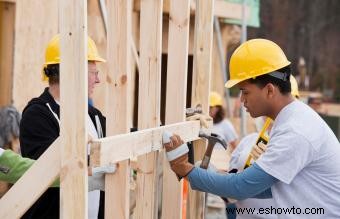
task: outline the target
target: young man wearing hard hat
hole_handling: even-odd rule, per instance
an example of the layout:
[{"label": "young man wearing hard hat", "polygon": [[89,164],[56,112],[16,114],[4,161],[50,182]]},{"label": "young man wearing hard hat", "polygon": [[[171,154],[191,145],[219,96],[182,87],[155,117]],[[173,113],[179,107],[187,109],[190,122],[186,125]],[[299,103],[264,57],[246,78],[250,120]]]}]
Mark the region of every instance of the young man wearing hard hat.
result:
[{"label": "young man wearing hard hat", "polygon": [[[258,139],[262,132],[265,136],[265,140],[269,140],[268,136],[270,132],[272,125],[271,119],[269,120],[270,124],[267,125],[268,118],[264,117],[259,117],[255,119],[256,127],[257,132],[251,133],[242,138],[234,151],[232,152],[229,167],[232,172],[242,172],[249,157],[249,155],[251,156],[250,165],[255,161],[265,152],[267,147],[265,143],[261,141],[257,144]],[[238,209],[253,208],[255,211],[251,213],[247,211],[237,212],[237,219],[263,219],[265,218],[276,219],[277,215],[273,214],[269,214],[263,215],[259,214],[259,208],[269,208],[275,206],[273,198],[263,199],[248,198],[250,199],[240,200],[235,203]],[[298,99],[299,97],[299,93],[297,84],[296,80],[292,74],[290,77],[291,88],[291,92],[292,96]]]},{"label": "young man wearing hard hat", "polygon": [[[240,200],[253,197],[257,198],[274,197],[275,208],[261,210],[262,214],[275,213],[281,218],[340,218],[340,144],[332,131],[316,112],[300,101],[294,99],[291,93],[291,87],[289,82],[290,72],[290,63],[279,46],[271,41],[263,39],[254,39],[246,42],[239,46],[232,55],[230,62],[230,79],[225,86],[229,88],[236,85],[242,91],[241,100],[252,117],[266,116],[274,120],[267,149],[256,162],[241,173],[235,174],[223,174],[205,170],[194,166],[187,162],[187,154],[183,153],[169,163],[172,169],[179,177],[187,177],[193,189],[209,192],[224,197],[229,197]],[[182,141],[179,136],[175,135],[168,139],[164,138],[164,145],[167,152],[181,147]]]},{"label": "young man wearing hard hat", "polygon": [[[49,85],[40,96],[31,100],[27,105],[23,111],[22,118],[20,125],[20,143],[22,155],[32,159],[38,159],[44,152],[54,141],[59,135],[60,130],[59,123],[59,99],[60,95],[59,76],[60,52],[60,36],[56,35],[51,40],[46,48],[44,69],[44,79],[48,79]],[[59,218],[59,188],[49,188],[26,213],[22,218]],[[97,62],[106,62],[99,54],[96,45],[92,39],[88,37],[87,59],[88,61],[88,96],[91,97],[95,85],[100,82],[98,75]],[[99,110],[89,104],[87,122],[89,126],[89,133],[92,138],[102,138],[105,134],[105,118]],[[89,192],[89,218],[97,218],[98,214],[103,219],[103,209],[99,210],[100,190]]]}]

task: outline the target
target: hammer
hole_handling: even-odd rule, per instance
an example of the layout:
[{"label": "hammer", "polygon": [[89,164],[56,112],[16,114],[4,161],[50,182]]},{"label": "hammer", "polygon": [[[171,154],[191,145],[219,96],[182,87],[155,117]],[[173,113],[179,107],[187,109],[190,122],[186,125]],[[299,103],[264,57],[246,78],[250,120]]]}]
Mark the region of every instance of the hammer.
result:
[{"label": "hammer", "polygon": [[220,143],[226,150],[227,145],[224,139],[218,135],[214,133],[211,133],[210,135],[200,131],[199,136],[199,137],[204,138],[206,138],[208,141],[208,146],[205,152],[200,168],[207,169],[209,165],[209,164],[213,149],[216,144],[216,143]]}]

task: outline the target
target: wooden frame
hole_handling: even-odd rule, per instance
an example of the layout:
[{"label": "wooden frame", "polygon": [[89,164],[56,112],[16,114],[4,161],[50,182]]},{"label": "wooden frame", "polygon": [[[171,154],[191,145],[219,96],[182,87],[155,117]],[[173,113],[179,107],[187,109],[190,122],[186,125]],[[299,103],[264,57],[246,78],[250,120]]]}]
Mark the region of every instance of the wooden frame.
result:
[{"label": "wooden frame", "polygon": [[182,137],[185,142],[193,141],[198,139],[200,125],[198,121],[187,122],[177,123],[156,128],[152,128],[139,131],[131,133],[123,134],[112,136],[92,141],[90,161],[92,166],[104,166],[116,162],[128,159],[132,157],[140,156],[149,153],[157,151],[162,150],[162,133],[166,131],[173,133],[177,133]]},{"label": "wooden frame", "polygon": [[[161,63],[161,51],[162,29],[162,16],[163,0],[147,0],[141,1],[140,24],[140,62],[139,75],[138,120],[138,130],[148,128],[160,126],[160,97]],[[157,151],[138,157],[137,189],[136,206],[136,214],[141,218],[157,218],[157,207],[158,202],[157,198],[158,172],[158,153]]]},{"label": "wooden frame", "polygon": [[60,28],[60,50],[61,54],[60,71],[60,113],[61,125],[60,129],[61,143],[61,158],[60,189],[61,194],[60,199],[60,216],[63,218],[87,218],[88,214],[87,208],[88,206],[88,183],[87,152],[85,145],[87,145],[87,133],[88,95],[88,73],[87,50],[87,0],[60,0],[59,20]]},{"label": "wooden frame", "polygon": [[[106,112],[108,113],[107,120],[107,135],[114,135],[129,132],[129,113],[131,109],[130,103],[131,103],[129,94],[131,83],[131,54],[130,50],[131,38],[131,29],[132,1],[130,0],[108,1],[108,49],[107,51],[108,65],[113,67],[108,69],[107,80],[107,87]],[[119,168],[115,174],[107,174],[105,181],[105,218],[116,218],[129,219],[129,196],[130,191],[129,187],[130,165],[128,158],[125,160],[119,160]]]},{"label": "wooden frame", "polygon": [[[0,218],[5,219],[20,218],[25,212],[43,193],[52,183],[58,176],[60,171],[60,164],[61,160],[60,155],[60,138],[58,138],[33,165],[12,187],[0,200]],[[28,182],[30,186],[30,189],[27,189]]]},{"label": "wooden frame", "polygon": [[[177,122],[181,122],[185,120],[185,116],[187,84],[188,49],[189,45],[190,5],[190,0],[174,0],[170,2],[169,20],[168,49],[166,99],[166,104],[165,123],[169,124]],[[163,189],[162,193],[163,197],[162,202],[162,218],[166,219],[181,218],[183,209],[185,213],[185,205],[182,204],[183,198],[183,183],[178,183],[178,179],[171,170],[167,160],[163,158]],[[181,136],[185,137],[182,133]]]},{"label": "wooden frame", "polygon": [[[214,0],[196,0],[197,9],[196,10],[195,29],[194,52],[193,74],[192,87],[192,98],[191,100],[192,106],[195,106],[200,103],[202,106],[203,113],[208,114],[209,112],[209,98],[210,86],[211,64],[212,51],[213,29],[213,20]],[[204,193],[196,191],[190,189],[189,196],[188,207],[189,211],[187,216],[192,219],[204,217],[205,199]],[[206,144],[206,140],[201,140],[194,143],[194,161],[201,160],[204,154]]]}]

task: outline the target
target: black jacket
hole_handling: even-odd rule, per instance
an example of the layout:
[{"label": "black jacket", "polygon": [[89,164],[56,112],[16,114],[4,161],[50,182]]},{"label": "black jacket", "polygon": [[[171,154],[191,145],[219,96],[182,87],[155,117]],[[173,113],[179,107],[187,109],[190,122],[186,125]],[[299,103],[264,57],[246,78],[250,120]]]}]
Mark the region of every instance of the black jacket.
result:
[{"label": "black jacket", "polygon": [[[38,98],[33,98],[27,105],[23,111],[20,126],[20,144],[22,155],[32,159],[38,159],[59,135],[59,124],[55,116],[59,117],[60,108],[48,91],[46,87],[44,91]],[[59,188],[49,188],[33,205],[25,214],[22,218],[38,219],[39,218],[48,218],[50,219],[59,218]],[[105,136],[105,126],[106,122],[104,117],[99,110],[89,105],[88,111],[92,121],[96,126],[95,115],[98,115],[104,136]],[[103,192],[101,195],[101,203],[98,218],[104,218]],[[55,114],[55,115],[50,111],[52,110]]]}]

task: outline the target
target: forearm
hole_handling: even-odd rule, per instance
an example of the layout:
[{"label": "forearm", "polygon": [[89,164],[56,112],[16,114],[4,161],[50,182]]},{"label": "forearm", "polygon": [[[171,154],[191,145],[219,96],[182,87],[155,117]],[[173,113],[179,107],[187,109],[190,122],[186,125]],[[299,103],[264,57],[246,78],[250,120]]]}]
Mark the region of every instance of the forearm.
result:
[{"label": "forearm", "polygon": [[205,170],[197,167],[189,173],[188,177],[190,184],[193,189],[207,192],[218,195],[223,197],[227,197],[240,200],[248,198],[256,197],[261,198],[267,198],[271,195],[267,190],[278,180],[262,170],[255,162],[253,165],[241,173],[235,174],[223,174]]},{"label": "forearm", "polygon": [[[4,171],[0,171],[0,181],[4,181],[10,183],[14,183],[21,178],[21,177],[34,163],[36,161],[28,158],[24,158],[18,154],[10,150],[5,150],[0,156],[0,167],[1,167],[5,170],[7,168],[8,172]],[[51,187],[59,187],[59,178],[52,183]]]}]

